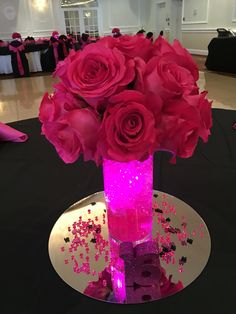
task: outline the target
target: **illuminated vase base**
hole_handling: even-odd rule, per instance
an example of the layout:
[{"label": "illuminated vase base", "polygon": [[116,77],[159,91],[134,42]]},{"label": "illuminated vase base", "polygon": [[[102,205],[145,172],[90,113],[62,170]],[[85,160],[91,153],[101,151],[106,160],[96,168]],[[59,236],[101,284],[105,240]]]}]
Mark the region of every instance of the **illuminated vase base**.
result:
[{"label": "illuminated vase base", "polygon": [[119,242],[128,242],[140,243],[150,238],[152,233],[152,222],[153,218],[152,207],[153,181],[153,157],[152,154],[149,158],[142,162],[138,161],[125,162],[125,163],[108,160],[103,160],[103,170],[104,188],[107,210],[108,225],[110,237]]},{"label": "illuminated vase base", "polygon": [[177,293],[189,285],[200,275],[207,263],[210,253],[211,244],[209,232],[206,225],[199,215],[188,205],[176,197],[154,190],[152,202],[153,214],[152,238],[147,241],[135,245],[133,241],[119,242],[115,241],[110,236],[107,221],[107,209],[103,191],[89,196],[73,205],[64,212],[56,222],[51,232],[49,240],[49,255],[54,269],[63,280],[74,289],[85,295],[101,301],[124,304],[131,303],[143,303],[161,299]]}]

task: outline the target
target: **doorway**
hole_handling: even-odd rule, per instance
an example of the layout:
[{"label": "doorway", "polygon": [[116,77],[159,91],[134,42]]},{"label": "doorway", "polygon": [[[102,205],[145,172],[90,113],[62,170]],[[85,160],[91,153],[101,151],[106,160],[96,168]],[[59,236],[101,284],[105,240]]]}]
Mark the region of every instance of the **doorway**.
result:
[{"label": "doorway", "polygon": [[182,39],[182,0],[171,0],[171,6],[170,10],[171,10],[170,29],[170,34],[169,38],[170,42],[173,42],[174,39],[178,39],[181,43]]},{"label": "doorway", "polygon": [[165,1],[161,1],[156,4],[157,5],[156,12],[156,35],[158,36],[162,30],[164,33],[166,26],[166,21],[167,23],[166,16],[166,3]]}]

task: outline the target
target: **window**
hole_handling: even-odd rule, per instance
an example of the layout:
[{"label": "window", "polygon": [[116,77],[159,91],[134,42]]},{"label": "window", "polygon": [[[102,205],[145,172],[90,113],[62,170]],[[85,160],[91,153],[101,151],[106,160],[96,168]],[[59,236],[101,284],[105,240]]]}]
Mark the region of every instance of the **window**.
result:
[{"label": "window", "polygon": [[98,25],[98,21],[97,10],[95,9],[91,10],[83,10],[83,17],[84,23],[85,33],[87,33],[91,36],[89,37],[98,37],[99,35]]},{"label": "window", "polygon": [[60,2],[64,12],[65,28],[67,34],[74,34],[75,36],[80,35],[83,33],[88,33],[92,37],[98,38],[99,34],[98,8],[98,1],[74,1],[64,0]]},{"label": "window", "polygon": [[65,24],[66,28],[66,33],[69,34],[80,35],[80,19],[78,10],[67,10],[69,11],[64,11]]}]

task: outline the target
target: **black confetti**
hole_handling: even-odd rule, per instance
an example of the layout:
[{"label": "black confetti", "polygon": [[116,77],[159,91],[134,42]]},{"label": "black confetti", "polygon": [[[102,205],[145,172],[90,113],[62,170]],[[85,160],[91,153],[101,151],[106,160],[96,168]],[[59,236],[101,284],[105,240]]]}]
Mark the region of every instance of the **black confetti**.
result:
[{"label": "black confetti", "polygon": [[173,243],[170,248],[171,248],[172,251],[175,251],[176,249],[176,247]]},{"label": "black confetti", "polygon": [[164,254],[165,253],[166,253],[170,251],[168,247],[162,246]]},{"label": "black confetti", "polygon": [[91,242],[92,243],[96,243],[96,239],[95,238],[91,239],[90,243]]},{"label": "black confetti", "polygon": [[106,213],[106,209],[104,209],[105,214]]},{"label": "black confetti", "polygon": [[70,241],[69,237],[65,237],[67,238],[64,238],[64,240],[66,243],[70,242]]},{"label": "black confetti", "polygon": [[101,233],[101,228],[98,228],[94,231],[98,234]]},{"label": "black confetti", "polygon": [[166,222],[170,222],[172,220],[169,218],[170,217],[166,218]]},{"label": "black confetti", "polygon": [[191,244],[193,243],[193,239],[188,238],[187,241],[190,245]]},{"label": "black confetti", "polygon": [[179,264],[182,265],[186,263],[187,261],[187,257],[182,256],[180,260],[179,259]]},{"label": "black confetti", "polygon": [[158,197],[158,194],[156,194],[152,195],[156,198]]},{"label": "black confetti", "polygon": [[91,204],[92,206],[96,205],[96,202],[92,202]]},{"label": "black confetti", "polygon": [[170,226],[166,228],[165,229],[166,234],[168,232],[169,232],[174,234],[177,233],[176,229]]},{"label": "black confetti", "polygon": [[164,212],[160,209],[158,208],[154,210],[156,211],[154,212],[162,213]]}]

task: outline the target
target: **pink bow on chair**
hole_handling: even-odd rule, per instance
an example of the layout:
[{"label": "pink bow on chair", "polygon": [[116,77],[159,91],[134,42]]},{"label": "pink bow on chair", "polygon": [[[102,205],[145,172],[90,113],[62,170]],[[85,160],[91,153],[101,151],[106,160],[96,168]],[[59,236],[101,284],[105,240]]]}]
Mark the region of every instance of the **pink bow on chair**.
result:
[{"label": "pink bow on chair", "polygon": [[53,48],[53,52],[55,59],[55,63],[57,64],[59,60],[58,53],[58,42],[53,42],[52,44]]},{"label": "pink bow on chair", "polygon": [[25,49],[23,45],[17,46],[19,47],[14,47],[11,45],[9,45],[9,50],[12,51],[17,54],[17,58],[18,68],[21,75],[24,75],[24,70],[22,62],[20,55],[20,52],[24,50]]},{"label": "pink bow on chair", "polygon": [[25,142],[28,138],[29,137],[25,134],[11,127],[0,122],[0,141],[4,141],[21,142]]}]

